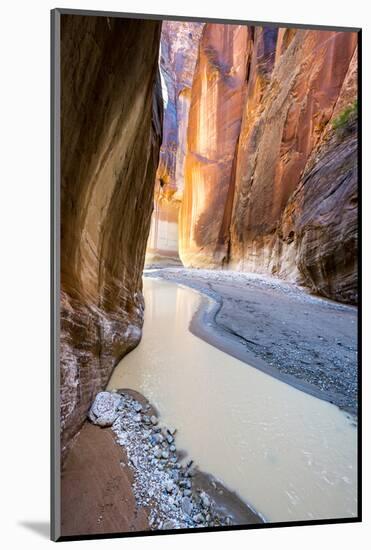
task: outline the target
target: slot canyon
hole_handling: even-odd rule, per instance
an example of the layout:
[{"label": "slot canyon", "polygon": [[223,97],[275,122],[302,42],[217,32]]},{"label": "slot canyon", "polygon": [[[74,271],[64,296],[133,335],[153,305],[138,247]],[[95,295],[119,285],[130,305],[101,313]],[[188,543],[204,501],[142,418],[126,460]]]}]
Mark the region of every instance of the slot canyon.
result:
[{"label": "slot canyon", "polygon": [[96,393],[106,385],[113,368],[120,358],[139,343],[143,319],[142,272],[152,209],[154,177],[157,166],[162,129],[162,104],[158,65],[161,22],[63,15],[61,25],[61,284],[60,382],[62,453],[63,458],[73,437],[80,429]]},{"label": "slot canyon", "polygon": [[[69,537],[78,534],[162,529],[282,520],[279,499],[285,487],[276,482],[277,502],[267,504],[252,480],[238,492],[238,480],[224,472],[225,465],[211,460],[199,450],[199,440],[180,413],[170,391],[165,392],[166,381],[196,394],[199,404],[213,376],[224,390],[216,405],[232,411],[235,398],[249,417],[248,405],[256,407],[257,426],[261,414],[284,415],[282,430],[305,446],[312,436],[319,463],[328,464],[317,431],[331,424],[330,442],[344,452],[340,461],[329,453],[329,460],[339,478],[350,479],[334,517],[354,516],[354,446],[357,405],[357,291],[358,171],[357,87],[358,39],[356,32],[176,21],[145,20],[63,14],[61,18],[60,75],[61,79],[60,290],[60,417],[62,476],[62,533]],[[125,459],[118,451],[115,437],[124,442],[139,417],[148,419],[143,445],[156,436],[157,415],[171,422],[161,406],[168,407],[179,428],[179,439],[202,467],[194,482],[199,494],[225,495],[219,509],[230,509],[229,517],[207,513],[203,497],[192,504],[198,513],[186,520],[173,510],[171,519],[153,515],[143,496],[138,497],[140,455],[134,461],[130,445],[122,443]],[[298,458],[293,482],[300,497],[296,507],[285,494],[290,520],[318,518],[335,502],[329,488],[311,500],[309,512],[301,496],[300,482],[316,485],[318,472],[303,473]],[[209,353],[216,371],[205,369],[197,391],[181,379],[188,367],[197,385],[197,360]],[[123,431],[107,418],[131,407],[137,411]],[[257,448],[270,467],[276,462],[265,440],[256,435]],[[312,424],[294,424],[295,407],[306,409]],[[222,444],[210,428],[210,445],[216,454]],[[187,465],[181,502],[190,497]],[[231,440],[236,456],[244,456],[246,448]],[[119,479],[120,496],[113,496],[112,481]],[[117,517],[102,512],[108,499]],[[241,377],[229,380],[224,363]],[[164,436],[175,449],[174,430]],[[196,350],[187,363],[187,343]],[[236,421],[237,442],[244,440]],[[165,370],[169,357],[177,368]],[[236,461],[234,472],[240,476],[242,465]],[[99,398],[108,400],[99,414]],[[78,490],[84,495],[77,512]],[[235,463],[221,452],[221,461]],[[277,397],[264,405],[266,395]],[[112,426],[112,432],[94,426]],[[218,394],[210,391],[211,402]],[[323,421],[311,421],[323,414]]]}]

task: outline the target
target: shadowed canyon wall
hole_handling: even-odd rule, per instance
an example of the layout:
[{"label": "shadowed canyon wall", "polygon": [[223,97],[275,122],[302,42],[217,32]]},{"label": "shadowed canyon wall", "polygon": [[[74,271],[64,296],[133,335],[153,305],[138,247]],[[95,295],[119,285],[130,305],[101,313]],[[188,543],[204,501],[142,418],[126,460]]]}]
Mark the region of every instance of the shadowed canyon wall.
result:
[{"label": "shadowed canyon wall", "polygon": [[[184,191],[179,220],[179,253],[184,265],[192,267],[226,268],[273,274],[300,283],[325,296],[347,302],[356,302],[357,274],[357,129],[355,101],[357,96],[357,33],[207,24],[203,29],[191,95],[184,177]],[[336,123],[340,116],[342,128]],[[354,114],[345,117],[347,110]]]},{"label": "shadowed canyon wall", "polygon": [[354,105],[357,95],[357,49],[354,54],[329,123],[311,155],[297,189],[290,199],[281,218],[276,241],[276,256],[281,263],[277,264],[278,273],[285,275],[286,266],[297,266],[298,279],[318,293],[330,298],[352,303],[357,302],[357,257],[358,189],[357,166],[358,162],[357,115]]},{"label": "shadowed canyon wall", "polygon": [[190,95],[198,50],[198,45],[203,26],[203,23],[174,22],[164,21],[162,26],[160,67],[164,101],[164,113],[163,138],[160,154],[160,161],[156,176],[154,203],[154,212],[152,218],[146,257],[146,264],[180,262],[178,252],[178,215],[183,193],[183,167],[187,143],[186,139],[190,101]]},{"label": "shadowed canyon wall", "polygon": [[142,272],[153,201],[153,191],[161,138],[162,116],[162,101],[158,70],[158,56],[161,28],[161,22],[130,20],[115,18],[63,15],[61,19],[61,245],[61,307],[60,362],[62,453],[64,457],[73,437],[80,428],[95,394],[105,386],[115,364],[140,341],[143,318]]}]

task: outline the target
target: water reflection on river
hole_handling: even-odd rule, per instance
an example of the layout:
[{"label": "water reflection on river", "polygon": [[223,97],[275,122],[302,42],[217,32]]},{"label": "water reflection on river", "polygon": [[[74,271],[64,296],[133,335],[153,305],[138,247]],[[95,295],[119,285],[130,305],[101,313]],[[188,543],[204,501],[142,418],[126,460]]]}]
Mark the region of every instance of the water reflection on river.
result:
[{"label": "water reflection on river", "polygon": [[113,373],[108,388],[132,388],[144,394],[159,411],[163,422],[178,428],[177,443],[178,449],[186,449],[201,469],[214,475],[270,521],[283,521],[328,518],[341,518],[355,516],[357,512],[356,492],[357,434],[347,415],[334,406],[304,393],[249,366],[206,343],[189,332],[189,323],[200,302],[200,295],[193,290],[168,282],[144,278],[144,290],[146,306],[143,337],[139,346],[123,359]]}]

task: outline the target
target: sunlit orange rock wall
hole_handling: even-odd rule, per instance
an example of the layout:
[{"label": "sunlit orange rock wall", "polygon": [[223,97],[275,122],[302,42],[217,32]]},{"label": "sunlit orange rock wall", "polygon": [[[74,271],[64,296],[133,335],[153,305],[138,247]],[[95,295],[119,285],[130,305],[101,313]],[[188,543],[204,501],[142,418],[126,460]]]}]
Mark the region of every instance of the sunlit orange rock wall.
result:
[{"label": "sunlit orange rock wall", "polygon": [[184,160],[187,144],[186,139],[190,101],[190,93],[198,50],[198,45],[203,25],[202,23],[173,22],[165,21],[162,26],[160,66],[164,99],[163,139],[160,154],[160,161],[156,176],[156,181],[153,212],[146,256],[146,264],[168,263],[173,261],[180,262],[178,252],[178,217],[183,188],[183,172]]},{"label": "sunlit orange rock wall", "polygon": [[[179,245],[181,259],[186,266],[235,269],[273,274],[309,286],[321,294],[346,301],[354,301],[356,293],[356,259],[354,214],[356,171],[343,182],[342,206],[347,212],[342,221],[336,213],[334,203],[331,212],[321,218],[321,230],[309,230],[309,210],[313,214],[311,203],[300,198],[296,205],[291,199],[309,173],[315,153],[322,155],[322,165],[339,150],[339,165],[336,169],[332,159],[329,165],[334,168],[333,179],[329,183],[330,174],[321,176],[313,169],[310,186],[319,201],[327,196],[328,188],[340,183],[340,175],[352,159],[355,164],[357,133],[356,123],[347,135],[348,142],[342,161],[342,140],[331,129],[344,93],[345,82],[349,79],[351,61],[356,66],[357,33],[306,30],[261,28],[206,24],[200,45],[200,52],[191,96],[183,203],[181,208]],[[349,243],[347,259],[342,259],[335,243],[340,234],[347,234]],[[288,233],[282,230],[290,216],[300,221],[300,239],[295,226]],[[356,95],[356,81],[353,77],[353,85],[348,84],[348,104],[354,103]]]},{"label": "sunlit orange rock wall", "polygon": [[162,104],[158,70],[158,57],[161,23],[156,22],[90,16],[62,15],[61,22],[61,240],[60,371],[61,442],[63,458],[73,437],[81,427],[95,394],[105,387],[113,368],[120,358],[139,343],[143,319],[142,272],[152,208],[153,192],[161,138]]},{"label": "sunlit orange rock wall", "polygon": [[200,43],[199,53],[192,90],[187,139],[188,150],[186,154],[184,174],[184,191],[180,217],[179,236],[179,251],[182,262],[187,266],[195,267],[199,266],[218,267],[228,260],[228,237],[231,206],[232,208],[236,147],[240,131],[246,86],[248,48],[250,30],[245,26],[207,24],[204,28]]}]

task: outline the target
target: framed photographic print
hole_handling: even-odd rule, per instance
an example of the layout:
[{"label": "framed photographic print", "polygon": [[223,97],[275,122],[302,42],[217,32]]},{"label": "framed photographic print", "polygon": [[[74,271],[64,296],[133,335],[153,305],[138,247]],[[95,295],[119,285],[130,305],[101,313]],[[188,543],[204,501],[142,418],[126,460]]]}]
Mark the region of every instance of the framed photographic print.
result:
[{"label": "framed photographic print", "polygon": [[360,182],[360,29],[274,23],[55,9],[52,16],[52,539],[63,540],[216,530],[264,528],[315,523],[353,522],[361,520],[360,424],[361,420],[359,280]]}]

